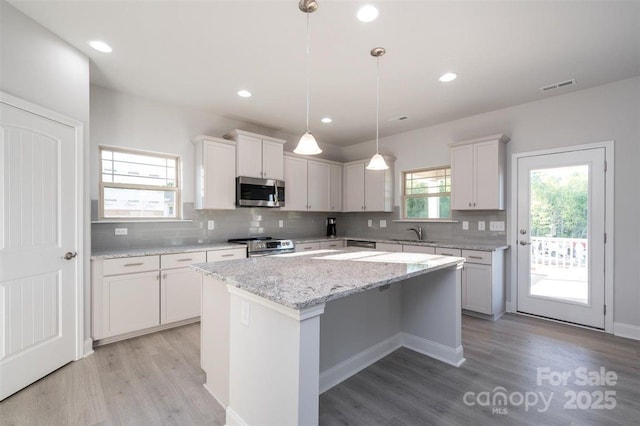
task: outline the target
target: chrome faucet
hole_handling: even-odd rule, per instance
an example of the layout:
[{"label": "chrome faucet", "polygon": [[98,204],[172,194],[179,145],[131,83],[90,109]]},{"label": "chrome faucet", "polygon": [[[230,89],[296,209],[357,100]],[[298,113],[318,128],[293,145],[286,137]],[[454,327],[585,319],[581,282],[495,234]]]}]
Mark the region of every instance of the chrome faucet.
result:
[{"label": "chrome faucet", "polygon": [[413,231],[415,232],[417,236],[419,241],[422,241],[423,237],[423,231],[420,225],[415,227],[412,227],[407,229],[407,231]]}]

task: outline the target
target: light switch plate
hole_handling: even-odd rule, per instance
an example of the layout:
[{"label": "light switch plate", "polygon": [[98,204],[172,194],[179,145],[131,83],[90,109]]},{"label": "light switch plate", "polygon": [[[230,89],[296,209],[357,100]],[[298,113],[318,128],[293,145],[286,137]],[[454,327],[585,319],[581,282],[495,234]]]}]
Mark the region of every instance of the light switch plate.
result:
[{"label": "light switch plate", "polygon": [[380,225],[379,223],[380,228],[385,228],[387,227],[387,223],[386,220],[380,220]]},{"label": "light switch plate", "polygon": [[115,228],[115,235],[118,236],[124,236],[128,234],[128,228]]},{"label": "light switch plate", "polygon": [[214,230],[215,228],[214,220],[208,220],[207,224],[208,230]]},{"label": "light switch plate", "polygon": [[490,221],[489,227],[490,225],[490,231],[505,231],[505,222],[503,221]]},{"label": "light switch plate", "polygon": [[284,221],[283,220],[279,220],[278,223],[279,227],[282,228],[283,228],[284,224]]},{"label": "light switch plate", "polygon": [[463,221],[462,224],[462,229],[464,230],[468,230],[469,228],[469,222],[467,221]]},{"label": "light switch plate", "polygon": [[372,227],[373,226],[373,222],[370,218],[367,223],[368,223],[368,227]]},{"label": "light switch plate", "polygon": [[483,231],[485,230],[485,221],[479,221],[478,224],[478,230]]}]

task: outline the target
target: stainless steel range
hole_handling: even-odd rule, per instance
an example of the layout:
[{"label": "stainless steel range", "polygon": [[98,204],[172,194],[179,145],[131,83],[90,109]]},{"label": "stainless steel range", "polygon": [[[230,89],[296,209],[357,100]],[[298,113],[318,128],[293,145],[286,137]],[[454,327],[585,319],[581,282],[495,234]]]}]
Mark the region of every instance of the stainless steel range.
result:
[{"label": "stainless steel range", "polygon": [[246,238],[229,239],[228,242],[232,243],[243,244],[247,246],[247,257],[255,257],[272,255],[293,252],[295,251],[295,245],[292,240],[284,239],[274,239],[271,237],[250,237]]}]

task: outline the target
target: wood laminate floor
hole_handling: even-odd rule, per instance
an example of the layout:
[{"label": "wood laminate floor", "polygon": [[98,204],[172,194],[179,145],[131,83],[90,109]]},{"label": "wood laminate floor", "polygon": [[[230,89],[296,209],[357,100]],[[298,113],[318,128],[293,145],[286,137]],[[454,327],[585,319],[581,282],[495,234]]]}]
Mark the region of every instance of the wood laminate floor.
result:
[{"label": "wood laminate floor", "polygon": [[[458,369],[405,349],[398,350],[320,396],[320,425],[498,425],[502,424],[631,425],[640,424],[640,342],[564,325],[521,316],[507,315],[497,322],[491,322],[465,316],[463,322],[463,344],[467,361]],[[97,348],[95,354],[80,361],[69,364],[0,403],[0,425],[224,425],[224,411],[203,388],[204,375],[199,366],[199,324],[193,324]],[[602,367],[617,374],[616,385],[581,385],[575,369],[584,368],[586,372],[598,371]],[[549,373],[570,373],[566,384],[555,385],[547,380],[538,383],[538,368],[547,368]],[[501,392],[508,397],[507,405],[491,405],[494,396]],[[576,394],[575,409],[567,408],[571,403],[572,393]],[[521,398],[531,404],[526,408]]]}]

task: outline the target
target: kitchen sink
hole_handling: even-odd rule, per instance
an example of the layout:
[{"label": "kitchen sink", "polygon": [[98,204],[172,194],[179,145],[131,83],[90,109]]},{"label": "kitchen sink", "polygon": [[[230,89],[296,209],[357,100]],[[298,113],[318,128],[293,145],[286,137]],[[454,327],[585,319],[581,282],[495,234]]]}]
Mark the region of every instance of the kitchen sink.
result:
[{"label": "kitchen sink", "polygon": [[405,239],[393,239],[393,238],[389,240],[393,241],[407,243],[416,243],[433,244],[438,243],[435,241],[429,240],[425,240]]}]

